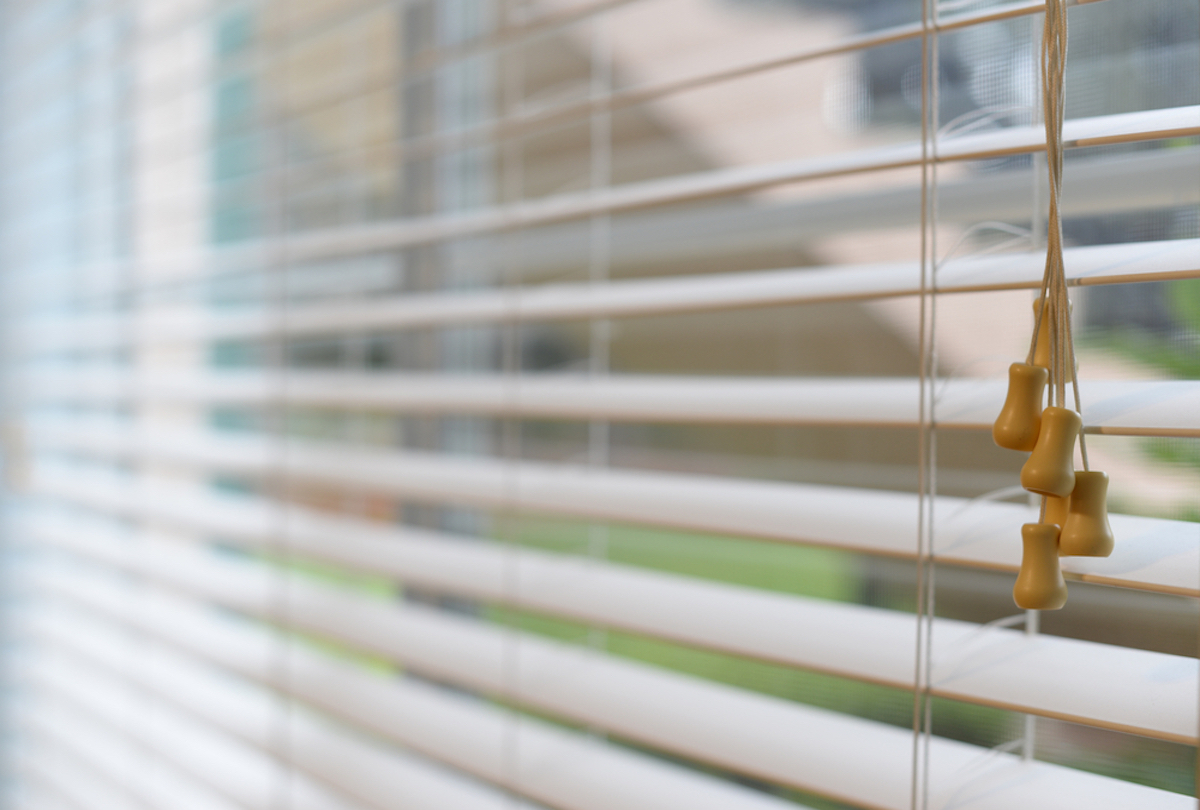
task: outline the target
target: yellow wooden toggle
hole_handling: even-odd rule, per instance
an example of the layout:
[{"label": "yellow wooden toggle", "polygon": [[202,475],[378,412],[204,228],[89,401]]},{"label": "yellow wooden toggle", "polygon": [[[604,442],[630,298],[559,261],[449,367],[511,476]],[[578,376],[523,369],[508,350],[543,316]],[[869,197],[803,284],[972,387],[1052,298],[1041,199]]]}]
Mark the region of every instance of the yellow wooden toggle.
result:
[{"label": "yellow wooden toggle", "polygon": [[1023,554],[1021,567],[1013,592],[1014,603],[1022,609],[1055,610],[1063,607],[1067,598],[1067,588],[1060,569],[1057,548],[1059,529],[1055,524],[1029,523],[1022,526]]},{"label": "yellow wooden toggle", "polygon": [[998,446],[1019,451],[1032,451],[1037,443],[1041,420],[1044,392],[1048,379],[1048,372],[1046,368],[1015,362],[1009,368],[1009,386],[1005,403],[993,426],[993,439]]},{"label": "yellow wooden toggle", "polygon": [[[1051,367],[1051,349],[1054,338],[1057,333],[1057,315],[1055,303],[1051,301],[1045,312],[1039,325],[1033,364],[1047,369]],[[1042,298],[1038,297],[1033,304],[1035,323],[1042,308]],[[1070,382],[1073,378],[1073,369],[1067,364],[1064,382]],[[1069,307],[1069,311],[1074,308]]]},{"label": "yellow wooden toggle", "polygon": [[1053,496],[1046,496],[1046,502],[1045,517],[1041,522],[1047,524],[1054,524],[1062,528],[1067,518],[1070,499]]},{"label": "yellow wooden toggle", "polygon": [[1070,498],[1069,512],[1061,533],[1059,550],[1060,556],[1108,557],[1114,548],[1114,537],[1108,520],[1106,500],[1109,479],[1106,473],[1099,471],[1077,471],[1075,475],[1076,483]]},{"label": "yellow wooden toggle", "polygon": [[1069,497],[1075,485],[1075,475],[1073,465],[1074,445],[1082,424],[1079,414],[1066,408],[1051,406],[1044,410],[1041,417],[1041,426],[1036,446],[1021,471],[1021,485],[1026,489],[1037,494],[1061,497]]}]

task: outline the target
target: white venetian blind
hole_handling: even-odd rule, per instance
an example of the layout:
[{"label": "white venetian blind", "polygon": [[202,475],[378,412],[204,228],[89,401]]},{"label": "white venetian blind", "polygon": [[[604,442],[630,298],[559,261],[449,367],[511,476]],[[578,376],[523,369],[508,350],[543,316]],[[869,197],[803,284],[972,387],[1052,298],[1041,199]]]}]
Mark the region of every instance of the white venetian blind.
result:
[{"label": "white venetian blind", "polygon": [[1071,594],[1062,612],[1018,612],[1011,599],[1024,524],[1038,509],[1017,484],[1023,457],[990,443],[1010,364],[1025,357],[1044,260],[1047,173],[1037,70],[1043,3],[957,0],[111,0],[0,0],[0,111],[5,599],[5,799],[14,808],[714,810],[1192,808],[1196,789],[1200,620],[1200,5],[1194,0],[1082,0],[1071,5],[1062,209],[1091,464],[1108,472],[1116,550],[1109,559],[1063,558]]}]

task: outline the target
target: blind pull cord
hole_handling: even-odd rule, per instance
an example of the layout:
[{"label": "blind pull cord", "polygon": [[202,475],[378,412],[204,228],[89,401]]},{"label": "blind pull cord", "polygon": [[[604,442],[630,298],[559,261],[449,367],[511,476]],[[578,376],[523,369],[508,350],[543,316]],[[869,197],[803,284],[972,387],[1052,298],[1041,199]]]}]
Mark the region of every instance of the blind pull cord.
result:
[{"label": "blind pull cord", "polygon": [[[1014,589],[1014,601],[1020,609],[1055,610],[1064,606],[1068,592],[1059,563],[1059,556],[1109,556],[1114,544],[1106,507],[1108,475],[1090,469],[1083,430],[1081,400],[1071,324],[1071,309],[1065,273],[1060,202],[1062,188],[1065,75],[1067,48],[1067,0],[1047,0],[1042,38],[1041,72],[1049,188],[1046,261],[1039,297],[1034,304],[1035,324],[1026,361],[1010,365],[1007,399],[993,426],[993,440],[1001,447],[1030,453],[1019,477],[1023,488],[1043,497],[1038,521],[1022,526],[1023,559]],[[1075,441],[1078,437],[1083,470],[1074,470]],[[1067,381],[1073,393],[1073,408],[1067,405]]]}]

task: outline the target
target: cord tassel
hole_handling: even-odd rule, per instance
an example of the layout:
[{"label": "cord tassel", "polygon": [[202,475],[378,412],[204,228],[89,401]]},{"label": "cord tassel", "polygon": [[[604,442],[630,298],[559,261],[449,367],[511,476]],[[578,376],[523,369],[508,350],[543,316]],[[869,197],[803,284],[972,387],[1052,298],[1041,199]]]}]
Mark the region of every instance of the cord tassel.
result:
[{"label": "cord tassel", "polygon": [[[1040,293],[1034,304],[1035,324],[1026,361],[1010,366],[1007,399],[993,426],[993,440],[1001,447],[1032,452],[1021,470],[1021,486],[1043,497],[1040,521],[1022,527],[1023,559],[1013,596],[1018,606],[1027,609],[1059,609],[1066,601],[1066,587],[1058,562],[1059,555],[1109,556],[1114,543],[1106,507],[1108,475],[1090,469],[1082,420],[1082,408],[1071,324],[1071,309],[1064,263],[1060,201],[1062,192],[1064,95],[1067,46],[1067,0],[1047,0],[1042,38],[1041,73],[1049,189],[1046,259]],[[1075,443],[1078,436],[1083,469],[1077,473],[1074,467]],[[1067,383],[1072,387],[1073,406],[1067,404]]]}]

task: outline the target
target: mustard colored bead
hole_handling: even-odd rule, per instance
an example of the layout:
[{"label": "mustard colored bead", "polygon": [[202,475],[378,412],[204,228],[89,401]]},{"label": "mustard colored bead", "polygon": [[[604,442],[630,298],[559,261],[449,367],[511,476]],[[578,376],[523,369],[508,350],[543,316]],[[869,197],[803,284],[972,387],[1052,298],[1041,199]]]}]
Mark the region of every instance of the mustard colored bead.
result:
[{"label": "mustard colored bead", "polygon": [[[1054,337],[1058,331],[1056,327],[1057,322],[1056,307],[1052,301],[1046,309],[1038,328],[1038,333],[1033,364],[1048,369],[1052,366],[1051,349]],[[1038,297],[1033,303],[1033,309],[1036,324],[1038,315],[1042,311],[1042,298]],[[1067,368],[1064,382],[1070,382],[1074,376],[1072,368]],[[1069,307],[1069,311],[1074,308]]]},{"label": "mustard colored bead", "polygon": [[1067,518],[1070,498],[1062,498],[1054,496],[1046,496],[1046,502],[1045,517],[1041,522],[1045,524],[1054,524],[1062,528]]},{"label": "mustard colored bead", "polygon": [[[1033,302],[1035,323],[1038,327],[1034,359],[1034,365],[1049,369],[1051,362],[1051,355],[1052,335],[1051,326],[1054,321],[1054,309],[1053,304],[1047,305],[1043,313],[1042,305],[1043,299],[1040,297]],[[1038,315],[1041,314],[1041,320],[1038,324]]]},{"label": "mustard colored bead", "polygon": [[1048,379],[1048,369],[1022,363],[1013,363],[1009,370],[1009,386],[1005,403],[993,426],[993,439],[998,446],[1014,450],[1032,451],[1037,443],[1040,426],[1044,392]]},{"label": "mustard colored bead", "polygon": [[1079,471],[1075,473],[1076,481],[1070,500],[1069,512],[1060,537],[1060,556],[1108,557],[1114,548],[1114,537],[1108,520],[1106,500],[1109,479],[1106,473],[1099,471]]},{"label": "mustard colored bead", "polygon": [[1051,406],[1043,411],[1037,444],[1022,469],[1020,478],[1021,484],[1026,490],[1043,495],[1065,497],[1070,495],[1075,485],[1075,475],[1073,467],[1074,445],[1082,424],[1079,414],[1066,408]]},{"label": "mustard colored bead", "polygon": [[1021,609],[1054,610],[1063,607],[1067,598],[1067,588],[1060,569],[1057,549],[1059,532],[1058,525],[1030,523],[1022,526],[1023,554],[1020,571],[1014,587],[1013,596],[1015,604]]}]

